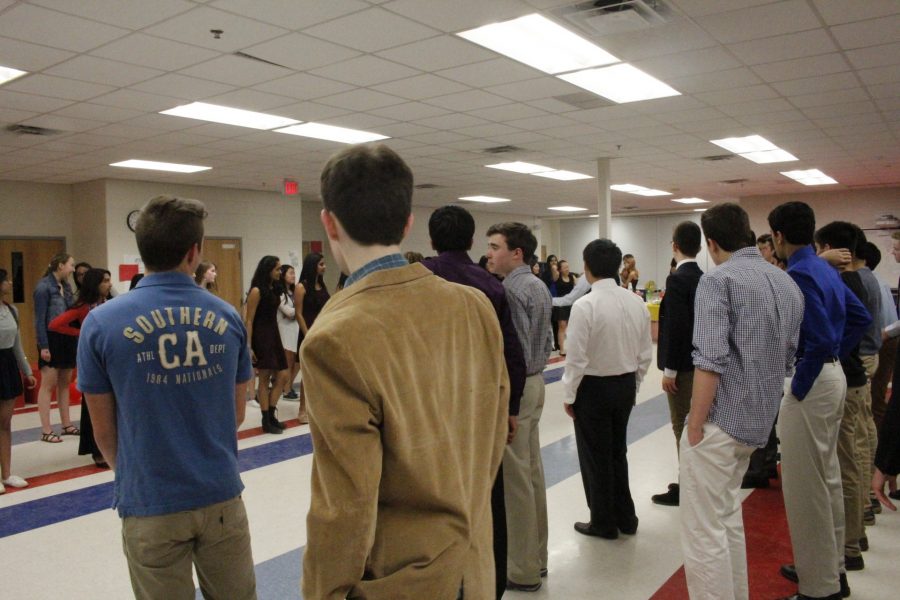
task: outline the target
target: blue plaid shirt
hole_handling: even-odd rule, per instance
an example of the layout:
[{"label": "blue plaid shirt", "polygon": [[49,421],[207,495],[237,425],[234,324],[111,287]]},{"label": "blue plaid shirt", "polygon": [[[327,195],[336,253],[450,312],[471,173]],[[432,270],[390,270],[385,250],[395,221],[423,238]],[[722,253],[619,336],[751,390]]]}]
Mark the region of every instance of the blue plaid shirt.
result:
[{"label": "blue plaid shirt", "polygon": [[408,261],[399,253],[393,253],[373,260],[367,263],[349,275],[343,287],[348,287],[357,281],[369,274],[381,270],[403,267],[409,265]]},{"label": "blue plaid shirt", "polygon": [[736,250],[728,260],[704,275],[700,280],[696,293],[693,342],[693,361],[696,368],[720,374],[720,379],[708,419],[740,443],[757,447],[765,446],[780,403],[785,377],[791,372],[798,342],[803,314],[804,300],[799,288],[789,275],[763,260],[756,246]]}]

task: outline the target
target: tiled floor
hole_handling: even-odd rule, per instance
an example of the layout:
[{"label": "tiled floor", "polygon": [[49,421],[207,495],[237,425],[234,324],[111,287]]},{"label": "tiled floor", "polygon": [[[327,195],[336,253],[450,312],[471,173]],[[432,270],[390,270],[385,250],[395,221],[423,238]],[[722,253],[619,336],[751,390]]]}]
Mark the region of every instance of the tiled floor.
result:
[{"label": "tiled floor", "polygon": [[[639,534],[610,541],[583,537],[572,530],[573,521],[587,518],[571,423],[562,410],[561,363],[549,365],[544,378],[550,381],[541,425],[550,512],[550,574],[539,593],[507,593],[508,598],[588,599],[595,598],[647,599],[666,590],[666,583],[681,566],[677,508],[654,506],[648,498],[676,479],[677,465],[665,400],[660,391],[660,373],[653,368],[642,386],[630,424],[629,443],[630,483],[640,519]],[[3,566],[0,587],[2,598],[87,600],[130,598],[131,592],[120,540],[119,519],[109,507],[111,474],[89,468],[90,458],[76,456],[77,438],[68,438],[58,446],[37,442],[37,413],[29,412],[14,417],[15,438],[13,452],[14,472],[32,480],[33,487],[0,496],[0,554]],[[307,426],[291,426],[282,437],[251,433],[240,441],[241,461],[257,571],[259,597],[263,600],[299,599],[300,560],[305,543],[305,515],[308,509],[311,456]],[[865,555],[867,570],[850,575],[854,600],[879,600],[897,596],[896,558],[900,549],[900,514],[884,513],[869,533],[872,550]],[[281,420],[296,417],[297,403],[280,402]],[[259,428],[259,414],[250,407],[244,430]],[[758,577],[779,577],[775,572],[754,574]],[[772,536],[787,536],[785,531],[775,531]]]}]

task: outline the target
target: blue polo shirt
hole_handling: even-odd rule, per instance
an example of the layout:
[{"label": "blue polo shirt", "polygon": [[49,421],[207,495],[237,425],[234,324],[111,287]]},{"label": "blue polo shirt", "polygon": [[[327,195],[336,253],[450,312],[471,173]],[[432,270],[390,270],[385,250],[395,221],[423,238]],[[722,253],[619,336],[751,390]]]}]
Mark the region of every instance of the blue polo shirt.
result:
[{"label": "blue polo shirt", "polygon": [[82,326],[78,350],[78,387],[82,392],[97,394],[112,393],[115,397],[118,440],[113,507],[117,507],[120,517],[160,515],[195,509],[233,498],[244,489],[238,469],[235,402],[235,384],[251,380],[252,372],[246,331],[235,308],[194,283],[190,276],[177,272],[147,274],[135,289],[90,311]]}]

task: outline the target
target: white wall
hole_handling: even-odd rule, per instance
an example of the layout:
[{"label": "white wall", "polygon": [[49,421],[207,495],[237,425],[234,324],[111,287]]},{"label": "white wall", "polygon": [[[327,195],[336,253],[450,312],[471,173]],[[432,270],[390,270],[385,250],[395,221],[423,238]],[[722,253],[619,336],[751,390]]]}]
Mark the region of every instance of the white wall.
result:
[{"label": "white wall", "polygon": [[[640,275],[639,287],[644,287],[648,281],[654,281],[657,288],[663,288],[672,257],[671,246],[671,237],[674,226],[683,221],[691,221],[699,224],[699,213],[639,216],[612,216],[612,241],[616,243],[624,254],[634,254]],[[571,270],[579,273],[583,272],[582,251],[588,243],[598,238],[597,219],[591,218],[565,219],[559,221],[560,237],[558,252],[554,252],[559,258],[568,260]],[[705,272],[711,265],[704,246],[698,256],[700,266]]]},{"label": "white wall", "polygon": [[[133,232],[126,227],[127,213],[140,208],[148,199],[161,194],[173,194],[194,198],[205,203],[209,215],[205,223],[205,235],[217,237],[233,237],[242,239],[243,287],[245,293],[259,259],[266,254],[278,255],[283,262],[290,262],[291,252],[298,256],[301,252],[302,217],[300,198],[285,198],[280,193],[121,180],[106,180],[106,204],[108,255],[108,269],[114,273],[114,280],[118,279],[118,266],[126,255],[138,254]],[[129,283],[114,281],[120,292],[127,290]]]},{"label": "white wall", "polygon": [[[888,188],[835,191],[820,191],[811,193],[745,197],[739,201],[750,216],[751,226],[759,235],[770,230],[766,219],[770,211],[780,204],[791,201],[801,201],[809,204],[816,214],[817,228],[836,220],[852,222],[864,229],[873,228],[878,217],[884,214],[891,214],[900,219],[900,187]],[[882,253],[882,261],[875,272],[892,286],[896,286],[900,272],[900,264],[896,263],[890,254],[891,242],[889,231],[866,231],[867,238],[878,246]]]}]

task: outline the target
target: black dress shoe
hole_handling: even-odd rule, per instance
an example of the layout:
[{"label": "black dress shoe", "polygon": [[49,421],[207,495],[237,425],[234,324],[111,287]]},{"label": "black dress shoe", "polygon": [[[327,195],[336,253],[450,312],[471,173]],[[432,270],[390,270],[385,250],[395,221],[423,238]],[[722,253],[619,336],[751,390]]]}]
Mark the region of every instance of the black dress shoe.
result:
[{"label": "black dress shoe", "polygon": [[869,545],[868,541],[867,536],[865,536],[859,539],[860,550],[864,552],[869,550]]},{"label": "black dress shoe", "polygon": [[680,489],[678,484],[670,484],[667,493],[657,494],[651,496],[651,501],[655,504],[666,506],[679,506],[680,500]]},{"label": "black dress shoe", "polygon": [[845,569],[848,571],[859,571],[865,568],[864,560],[862,556],[845,556]]},{"label": "black dress shoe", "polygon": [[636,516],[617,526],[621,533],[628,535],[634,535],[637,531],[639,519]]},{"label": "black dress shoe", "polygon": [[589,536],[600,537],[606,539],[614,539],[618,538],[618,532],[616,529],[608,530],[603,530],[592,528],[591,523],[579,522],[574,523],[574,529],[579,533]]},{"label": "black dress shoe", "polygon": [[540,577],[543,578],[547,577],[548,575],[548,569],[546,568],[542,568],[540,571]]},{"label": "black dress shoe", "polygon": [[799,593],[784,598],[781,600],[841,600],[841,593],[837,592],[828,596],[822,597],[813,597],[809,596]]},{"label": "black dress shoe", "polygon": [[[780,567],[780,574],[785,578],[795,583],[799,583],[799,578],[794,564],[785,564]],[[836,599],[849,597],[851,594],[847,578],[846,573],[840,573],[839,577],[840,585],[840,593],[836,597],[835,595],[824,597],[829,599],[833,597]],[[809,597],[798,594],[802,598],[807,598]]]},{"label": "black dress shoe", "polygon": [[748,476],[744,476],[741,486],[742,489],[764,489],[769,487],[769,480],[764,477]]}]

